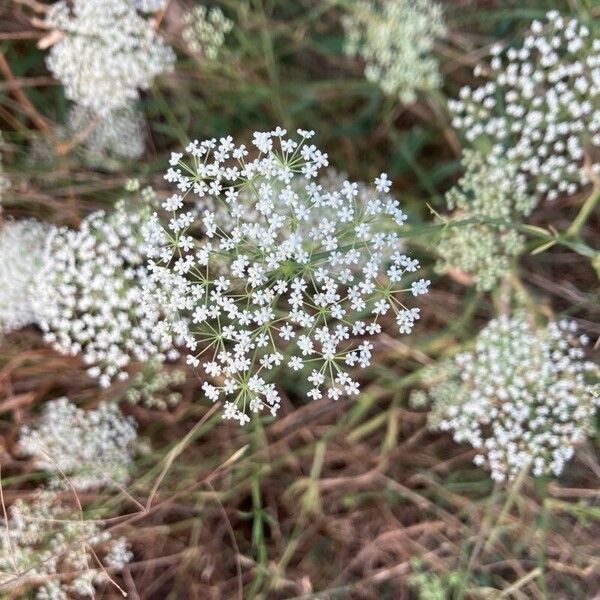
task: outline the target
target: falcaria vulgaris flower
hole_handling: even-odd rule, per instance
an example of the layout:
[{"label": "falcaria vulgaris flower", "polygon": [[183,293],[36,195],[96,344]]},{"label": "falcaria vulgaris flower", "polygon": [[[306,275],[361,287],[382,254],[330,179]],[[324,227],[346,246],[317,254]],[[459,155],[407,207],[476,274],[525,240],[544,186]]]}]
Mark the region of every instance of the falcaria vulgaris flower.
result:
[{"label": "falcaria vulgaris flower", "polygon": [[444,36],[446,29],[443,21],[441,5],[430,0],[357,0],[346,4],[347,12],[342,19],[345,35],[345,53],[349,56],[362,58],[365,63],[365,75],[368,80],[377,83],[386,94],[398,96],[402,102],[414,102],[419,91],[427,92],[438,88],[441,83],[438,61],[434,54],[436,38]]},{"label": "falcaria vulgaris flower", "polygon": [[47,261],[49,241],[55,231],[52,226],[29,219],[23,220],[8,220],[0,226],[0,335],[28,325],[38,323],[40,316],[40,308],[36,301],[41,280],[41,273]]},{"label": "falcaria vulgaris flower", "polygon": [[489,69],[476,68],[475,75],[489,77],[488,81],[475,88],[463,87],[459,99],[448,103],[454,115],[453,123],[475,147],[485,150],[490,162],[510,160],[526,177],[532,191],[552,199],[573,193],[600,172],[600,41],[588,26],[574,18],[562,17],[558,11],[550,11],[544,21],[533,21],[521,45],[507,48],[497,45],[493,47]]},{"label": "falcaria vulgaris flower", "polygon": [[143,302],[144,291],[150,285],[148,272],[145,267],[145,242],[141,231],[151,214],[147,208],[126,210],[123,203],[119,203],[113,213],[98,211],[88,216],[77,230],[63,227],[55,233],[50,242],[48,258],[40,277],[41,282],[38,299],[40,316],[39,323],[44,333],[44,338],[60,353],[74,355],[81,353],[91,376],[97,378],[102,386],[108,386],[113,378],[127,379],[127,366],[132,362],[160,361],[177,356],[168,338],[162,336],[157,325],[162,320],[157,305],[149,301]]},{"label": "falcaria vulgaris flower", "polygon": [[151,20],[137,10],[143,11],[158,8],[161,3],[121,0],[61,0],[51,6],[46,17],[45,26],[59,32],[60,38],[51,48],[47,60],[48,69],[64,84],[66,97],[99,115],[106,115],[112,111],[129,105],[138,99],[140,90],[148,89],[155,77],[169,69],[175,60],[175,54],[156,32]]},{"label": "falcaria vulgaris flower", "polygon": [[38,600],[61,600],[96,597],[98,591],[95,586],[107,587],[111,580],[108,571],[117,572],[134,558],[127,541],[124,537],[114,538],[108,528],[100,520],[85,518],[79,506],[66,504],[55,490],[41,489],[31,496],[17,499],[8,510],[8,519],[0,519],[0,589],[7,593],[6,597],[34,598]]},{"label": "falcaria vulgaris flower", "polygon": [[134,420],[121,414],[117,406],[111,403],[101,403],[96,409],[85,411],[63,397],[44,404],[43,412],[36,425],[23,427],[20,432],[19,449],[22,454],[34,458],[35,466],[50,473],[52,486],[83,491],[92,488],[124,484],[128,481],[137,447],[136,425]]},{"label": "falcaria vulgaris flower", "polygon": [[168,323],[158,325],[162,336],[167,330],[185,339],[189,363],[200,370],[206,378],[202,388],[212,401],[225,400],[224,417],[236,419],[242,424],[249,421],[249,412],[267,411],[275,415],[281,403],[276,374],[295,370],[307,380],[307,396],[316,400],[324,394],[333,399],[358,394],[359,386],[349,370],[370,365],[374,345],[369,339],[382,331],[383,321],[394,317],[399,333],[410,333],[420,309],[405,304],[405,297],[426,293],[430,282],[415,275],[420,263],[403,253],[399,232],[406,218],[395,199],[389,195],[391,183],[385,173],[378,176],[373,194],[359,193],[359,184],[344,179],[337,188],[325,188],[319,182],[319,171],[328,165],[328,157],[309,141],[314,132],[299,130],[297,138],[289,138],[283,129],[254,133],[253,149],[234,144],[232,137],[190,143],[185,154],[174,154],[166,178],[179,190],[162,204],[171,217],[165,228],[156,214],[146,230],[153,283],[151,297],[170,315]]},{"label": "falcaria vulgaris flower", "polygon": [[475,464],[489,466],[494,480],[501,481],[513,479],[524,469],[530,469],[534,476],[561,474],[565,465],[574,456],[575,448],[594,432],[594,415],[600,404],[600,370],[596,364],[585,360],[584,346],[588,341],[586,336],[578,335],[576,323],[565,320],[552,321],[545,327],[538,327],[522,314],[511,317],[503,316],[491,321],[478,335],[471,351],[458,354],[453,362],[430,369],[430,395],[433,401],[431,424],[434,428],[450,432],[456,442],[469,442],[477,451]]}]

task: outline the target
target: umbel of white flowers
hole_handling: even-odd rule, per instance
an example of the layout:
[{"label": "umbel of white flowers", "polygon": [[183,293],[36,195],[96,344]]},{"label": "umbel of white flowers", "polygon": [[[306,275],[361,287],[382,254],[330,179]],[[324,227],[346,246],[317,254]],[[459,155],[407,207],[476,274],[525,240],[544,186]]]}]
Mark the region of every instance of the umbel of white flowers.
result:
[{"label": "umbel of white flowers", "polygon": [[195,7],[184,15],[183,20],[185,25],[182,31],[182,36],[191,51],[199,54],[209,60],[215,60],[218,56],[220,50],[224,44],[226,34],[233,29],[233,22],[227,18],[218,7],[207,8],[206,6],[200,5]]},{"label": "umbel of white flowers", "polygon": [[45,404],[40,418],[34,426],[26,426],[21,429],[18,448],[22,454],[33,458],[36,467],[47,471],[51,474],[53,487],[72,487],[79,491],[106,486],[125,484],[129,478],[137,441],[136,426],[133,419],[123,416],[115,404],[101,404],[96,410],[84,411],[63,397]]},{"label": "umbel of white flowers", "polygon": [[487,465],[496,481],[512,480],[524,469],[530,468],[534,476],[550,474],[558,476],[573,455],[575,447],[594,431],[594,415],[600,403],[600,371],[597,365],[585,359],[582,347],[588,342],[586,336],[578,336],[575,323],[564,320],[551,322],[544,328],[535,327],[523,314],[512,317],[503,316],[490,322],[479,334],[472,351],[459,354],[454,362],[431,370],[430,377],[435,383],[429,394],[434,402],[431,420],[432,427],[451,432],[455,441],[470,443],[478,452],[474,460],[477,465]]},{"label": "umbel of white flowers", "polygon": [[101,117],[91,110],[79,105],[73,105],[69,112],[66,130],[69,138],[82,137],[81,153],[86,163],[91,166],[109,166],[111,160],[136,159],[141,157],[144,153],[143,116],[132,104],[113,111]]},{"label": "umbel of white flowers", "polygon": [[161,316],[156,303],[143,299],[144,291],[151,285],[148,272],[145,267],[145,246],[141,230],[150,213],[146,209],[127,211],[121,201],[110,215],[101,210],[86,217],[78,229],[60,228],[52,237],[46,262],[40,276],[39,303],[39,324],[45,333],[44,338],[60,353],[74,355],[81,353],[85,362],[89,365],[88,373],[103,386],[108,386],[113,378],[126,379],[126,367],[133,361],[144,362],[148,360],[163,361],[177,356],[171,345],[171,339],[161,335],[159,324]]},{"label": "umbel of white flowers", "polygon": [[119,571],[132,559],[133,555],[125,538],[113,538],[97,519],[85,520],[80,511],[61,502],[59,492],[42,489],[30,498],[17,500],[10,508],[8,521],[0,520],[0,585],[4,591],[18,591],[21,598],[24,590],[32,591],[36,600],[65,600],[76,597],[95,597],[95,586],[109,583],[108,569]]},{"label": "umbel of white flowers", "polygon": [[365,77],[378,84],[386,94],[398,96],[403,102],[409,103],[415,100],[417,92],[437,89],[441,83],[438,62],[433,53],[435,41],[445,33],[441,7],[430,0],[360,0],[348,4],[348,13],[342,19],[345,35],[345,51],[347,55],[361,57],[365,62]]},{"label": "umbel of white flowers", "polygon": [[46,261],[48,243],[53,231],[51,226],[27,219],[18,221],[10,220],[0,225],[0,335],[39,321],[39,306],[36,301],[41,272]]},{"label": "umbel of white flowers", "polygon": [[[536,205],[536,198],[528,192],[526,183],[513,162],[505,159],[499,159],[491,163],[479,153],[465,150],[463,161],[466,171],[456,186],[446,194],[446,204],[453,212],[451,218],[447,219],[437,247],[439,258],[437,270],[444,273],[455,267],[472,276],[478,289],[487,290],[493,289],[501,277],[511,269],[513,260],[523,250],[523,237],[513,225],[529,215]],[[461,224],[462,219],[470,222]]]},{"label": "umbel of white flowers", "polygon": [[[479,147],[491,146],[488,161],[510,160],[526,176],[532,190],[551,199],[575,192],[579,186],[588,183],[591,173],[600,174],[599,152],[600,146],[600,41],[587,26],[572,18],[563,17],[555,10],[547,14],[545,22],[533,21],[522,45],[504,50],[500,45],[493,48],[488,82],[477,88],[463,87],[458,100],[448,103],[454,114],[453,125],[464,133],[468,141]],[[478,66],[474,75],[480,76],[484,71]]]},{"label": "umbel of white flowers", "polygon": [[276,415],[281,396],[270,380],[278,369],[294,370],[309,383],[309,398],[318,399],[325,393],[332,400],[358,393],[359,387],[348,369],[369,366],[374,345],[366,338],[377,335],[388,318],[395,319],[399,333],[410,333],[420,309],[405,305],[404,294],[416,296],[427,292],[429,281],[414,277],[420,263],[402,252],[398,231],[407,217],[389,194],[391,183],[384,173],[376,179],[376,192],[367,198],[359,192],[359,184],[344,180],[337,189],[325,189],[318,182],[319,170],[328,165],[328,157],[310,142],[313,132],[299,130],[297,139],[288,137],[281,127],[271,132],[255,132],[252,149],[234,143],[232,137],[190,143],[184,154],[173,154],[166,179],[179,189],[162,206],[172,216],[164,228],[155,214],[146,231],[153,284],[147,297],[158,303],[170,319],[156,324],[159,338],[169,333],[181,336],[188,350],[188,363],[202,370],[206,378],[202,388],[211,400],[225,399],[224,417],[248,423],[249,413],[266,410]]},{"label": "umbel of white flowers", "polygon": [[182,398],[182,393],[172,390],[173,386],[181,386],[186,380],[186,374],[184,369],[178,368],[167,370],[161,362],[154,360],[150,360],[143,365],[130,380],[124,399],[131,404],[138,404],[150,409],[165,410],[178,404]]},{"label": "umbel of white flowers", "polygon": [[153,13],[163,9],[166,3],[166,0],[131,0],[132,4],[141,12],[146,13]]},{"label": "umbel of white flowers", "polygon": [[174,53],[156,32],[150,19],[136,10],[146,10],[162,4],[157,2],[132,2],[125,0],[62,0],[50,6],[45,23],[48,28],[58,31],[63,36],[50,48],[47,60],[48,68],[64,86],[66,95],[69,99],[99,115],[104,115],[135,102],[139,96],[139,91],[149,88],[154,78],[171,67],[175,59]]}]

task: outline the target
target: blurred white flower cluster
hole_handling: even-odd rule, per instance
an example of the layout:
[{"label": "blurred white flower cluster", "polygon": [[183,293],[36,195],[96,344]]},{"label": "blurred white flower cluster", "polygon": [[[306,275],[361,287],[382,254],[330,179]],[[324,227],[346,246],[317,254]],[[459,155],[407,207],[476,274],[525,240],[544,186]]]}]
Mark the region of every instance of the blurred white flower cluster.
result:
[{"label": "blurred white flower cluster", "polygon": [[550,474],[560,475],[565,465],[573,457],[575,447],[594,431],[594,415],[600,403],[600,371],[597,365],[585,359],[583,347],[587,342],[586,336],[578,336],[575,323],[563,320],[550,322],[544,329],[533,326],[523,314],[512,317],[502,316],[492,321],[478,334],[473,351],[457,355],[454,363],[439,368],[431,375],[438,380],[429,393],[433,401],[432,426],[451,433],[457,443],[467,442],[478,450],[474,463],[488,466],[495,481],[513,480],[524,468],[530,468],[534,476]]},{"label": "blurred white flower cluster", "polygon": [[170,68],[175,58],[173,52],[156,33],[150,20],[139,14],[132,3],[125,0],[75,0],[71,3],[61,0],[50,7],[46,19],[46,25],[62,34],[62,38],[50,48],[47,60],[48,68],[63,84],[68,98],[99,115],[105,115],[136,101],[139,97],[139,90],[148,89],[154,78]]},{"label": "blurred white flower cluster", "polygon": [[[96,597],[95,586],[109,584],[107,569],[121,570],[133,557],[125,538],[113,538],[99,520],[86,520],[77,509],[62,502],[55,491],[41,490],[31,497],[19,499],[10,507],[8,521],[0,520],[0,587],[9,593],[8,597],[32,597],[38,600],[65,600],[82,597]],[[35,595],[20,595],[32,591]]]},{"label": "blurred white flower cluster", "polygon": [[207,8],[206,6],[200,5],[195,7],[184,15],[183,19],[185,25],[182,31],[182,36],[191,51],[199,54],[210,60],[214,60],[218,57],[219,52],[225,41],[225,35],[233,29],[233,22],[227,18],[218,7]]},{"label": "blurred white flower cluster", "polygon": [[[172,218],[164,229],[156,214],[146,230],[153,281],[151,297],[170,313],[171,333],[182,336],[188,349],[188,363],[202,370],[212,383],[205,381],[202,388],[211,400],[225,399],[224,417],[238,420],[242,425],[250,420],[248,413],[266,410],[275,415],[281,403],[277,388],[269,380],[279,368],[301,372],[310,385],[309,398],[321,398],[324,388],[331,399],[358,394],[359,386],[347,370],[370,365],[373,344],[365,338],[379,334],[384,320],[395,319],[400,333],[410,333],[420,309],[406,306],[401,294],[426,294],[430,282],[414,277],[420,263],[402,253],[398,232],[407,217],[389,194],[391,183],[384,173],[376,179],[377,192],[367,199],[359,195],[359,184],[344,180],[338,188],[325,190],[317,179],[320,169],[328,165],[328,157],[309,141],[314,132],[298,130],[298,139],[289,138],[282,128],[269,132],[255,132],[252,149],[234,143],[232,137],[190,143],[184,154],[174,154],[166,178],[180,190],[162,204]],[[161,338],[168,331],[164,323],[157,324]],[[296,185],[299,178],[306,180],[304,186]]]},{"label": "blurred white flower cluster", "polygon": [[150,409],[165,410],[178,404],[181,400],[181,393],[172,390],[173,386],[180,386],[185,382],[186,374],[183,369],[166,370],[163,364],[155,360],[151,360],[144,364],[138,372],[130,378],[128,387],[124,395],[126,401],[132,404],[138,404]]},{"label": "blurred white flower cluster", "polygon": [[459,100],[450,101],[449,105],[454,114],[453,123],[472,144],[492,143],[486,151],[490,161],[511,160],[527,177],[532,190],[551,199],[573,193],[589,180],[590,173],[600,174],[600,164],[597,157],[600,146],[600,39],[594,37],[589,28],[575,19],[563,17],[556,11],[551,11],[544,22],[534,20],[521,46],[505,49],[500,46],[493,47],[489,73],[478,66],[474,75],[489,75],[490,81],[477,88],[463,87]]},{"label": "blurred white flower cluster", "polygon": [[73,105],[69,113],[67,127],[69,137],[77,136],[81,137],[81,149],[86,163],[91,166],[106,166],[111,160],[138,159],[144,154],[143,117],[133,106],[127,106],[113,111],[101,118],[92,111],[80,105]]},{"label": "blurred white flower cluster", "polygon": [[67,130],[84,144],[84,157],[94,167],[112,158],[138,158],[143,152],[142,117],[134,106],[142,90],[148,89],[156,77],[171,68],[175,60],[175,53],[156,32],[149,14],[164,6],[164,0],[74,0],[70,2],[62,0],[51,5],[43,25],[57,33],[50,48],[47,58],[48,68],[64,86],[66,96],[75,103],[70,115]]},{"label": "blurred white flower cluster", "polygon": [[[437,248],[440,258],[437,267],[440,272],[446,272],[453,268],[457,268],[473,277],[478,289],[492,290],[502,276],[511,269],[511,261],[522,251],[523,240],[521,235],[512,224],[529,215],[535,206],[536,198],[527,192],[527,187],[514,162],[500,159],[491,164],[479,152],[465,151],[462,161],[466,171],[455,187],[446,194],[447,207],[453,211],[452,218],[447,221]],[[469,224],[454,224],[465,219]]]},{"label": "blurred white flower cluster", "polygon": [[96,410],[84,411],[64,397],[44,404],[43,412],[36,425],[23,427],[20,432],[19,449],[22,454],[33,458],[36,467],[50,472],[52,476],[51,483],[53,487],[72,488],[82,491],[103,486],[120,485],[128,482],[137,441],[136,425],[133,419],[122,415],[115,404],[100,404]]},{"label": "blurred white flower cluster", "polygon": [[439,88],[441,81],[437,60],[433,54],[435,40],[446,33],[440,5],[429,0],[358,0],[348,5],[348,14],[344,15],[342,22],[345,32],[345,53],[351,57],[359,57],[366,62],[365,75],[368,80],[377,83],[387,95],[396,95],[405,103],[414,102],[418,91],[428,91]]},{"label": "blurred white flower cluster", "polygon": [[0,587],[15,594],[31,593],[38,600],[66,600],[70,598],[95,597],[95,587],[112,583],[107,570],[119,571],[132,559],[133,554],[125,537],[113,538],[100,519],[87,519],[79,498],[70,505],[62,501],[63,496],[106,486],[120,487],[129,480],[133,464],[133,456],[138,448],[135,421],[121,414],[115,404],[100,404],[96,410],[86,411],[78,408],[65,397],[45,404],[41,416],[35,425],[21,427],[18,448],[20,454],[33,457],[35,467],[50,472],[49,486],[38,489],[32,496],[20,498],[10,506],[8,520],[0,520]]},{"label": "blurred white flower cluster", "polygon": [[163,9],[166,3],[166,0],[132,0],[134,7],[141,12],[146,13],[153,13]]},{"label": "blurred white flower cluster", "polygon": [[51,226],[32,220],[9,220],[0,225],[0,335],[39,321],[39,306],[36,300],[41,279],[41,272],[46,261],[49,240],[54,230]]},{"label": "blurred white flower cluster", "polygon": [[149,217],[149,210],[125,210],[123,203],[119,203],[113,212],[98,211],[87,217],[78,229],[61,228],[53,235],[47,261],[41,276],[43,285],[39,297],[41,319],[40,325],[45,333],[45,339],[58,351],[65,354],[82,354],[90,376],[97,378],[102,386],[108,386],[113,378],[126,379],[126,367],[132,361],[162,360],[177,355],[158,327],[161,317],[156,305],[149,301],[142,302],[143,290],[150,285],[149,275],[146,269],[142,227]]}]

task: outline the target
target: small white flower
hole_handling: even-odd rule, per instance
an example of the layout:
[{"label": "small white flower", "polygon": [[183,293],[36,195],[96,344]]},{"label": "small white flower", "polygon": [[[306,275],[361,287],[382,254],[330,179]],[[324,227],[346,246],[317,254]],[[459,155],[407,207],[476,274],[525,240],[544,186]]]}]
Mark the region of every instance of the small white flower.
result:
[{"label": "small white flower", "polygon": [[422,295],[428,292],[428,288],[430,284],[430,280],[421,279],[412,283],[411,287],[411,291],[414,296]]},{"label": "small white flower", "polygon": [[383,173],[375,179],[375,183],[377,191],[387,193],[390,191],[391,182],[388,178],[387,173]]}]

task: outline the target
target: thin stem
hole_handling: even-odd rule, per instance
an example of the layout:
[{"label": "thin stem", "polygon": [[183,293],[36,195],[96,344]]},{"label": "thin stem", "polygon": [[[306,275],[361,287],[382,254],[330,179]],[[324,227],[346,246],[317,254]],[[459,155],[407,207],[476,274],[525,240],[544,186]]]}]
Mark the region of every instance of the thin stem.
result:
[{"label": "thin stem", "polygon": [[566,232],[566,237],[577,237],[590,216],[596,208],[600,200],[600,187],[594,187],[594,189],[582,206],[579,212]]},{"label": "thin stem", "polygon": [[22,108],[24,113],[28,115],[31,120],[40,131],[50,135],[52,134],[52,128],[48,121],[42,116],[18,85],[13,85],[15,78],[11,69],[3,53],[0,50],[0,71],[4,76],[15,98]]}]

